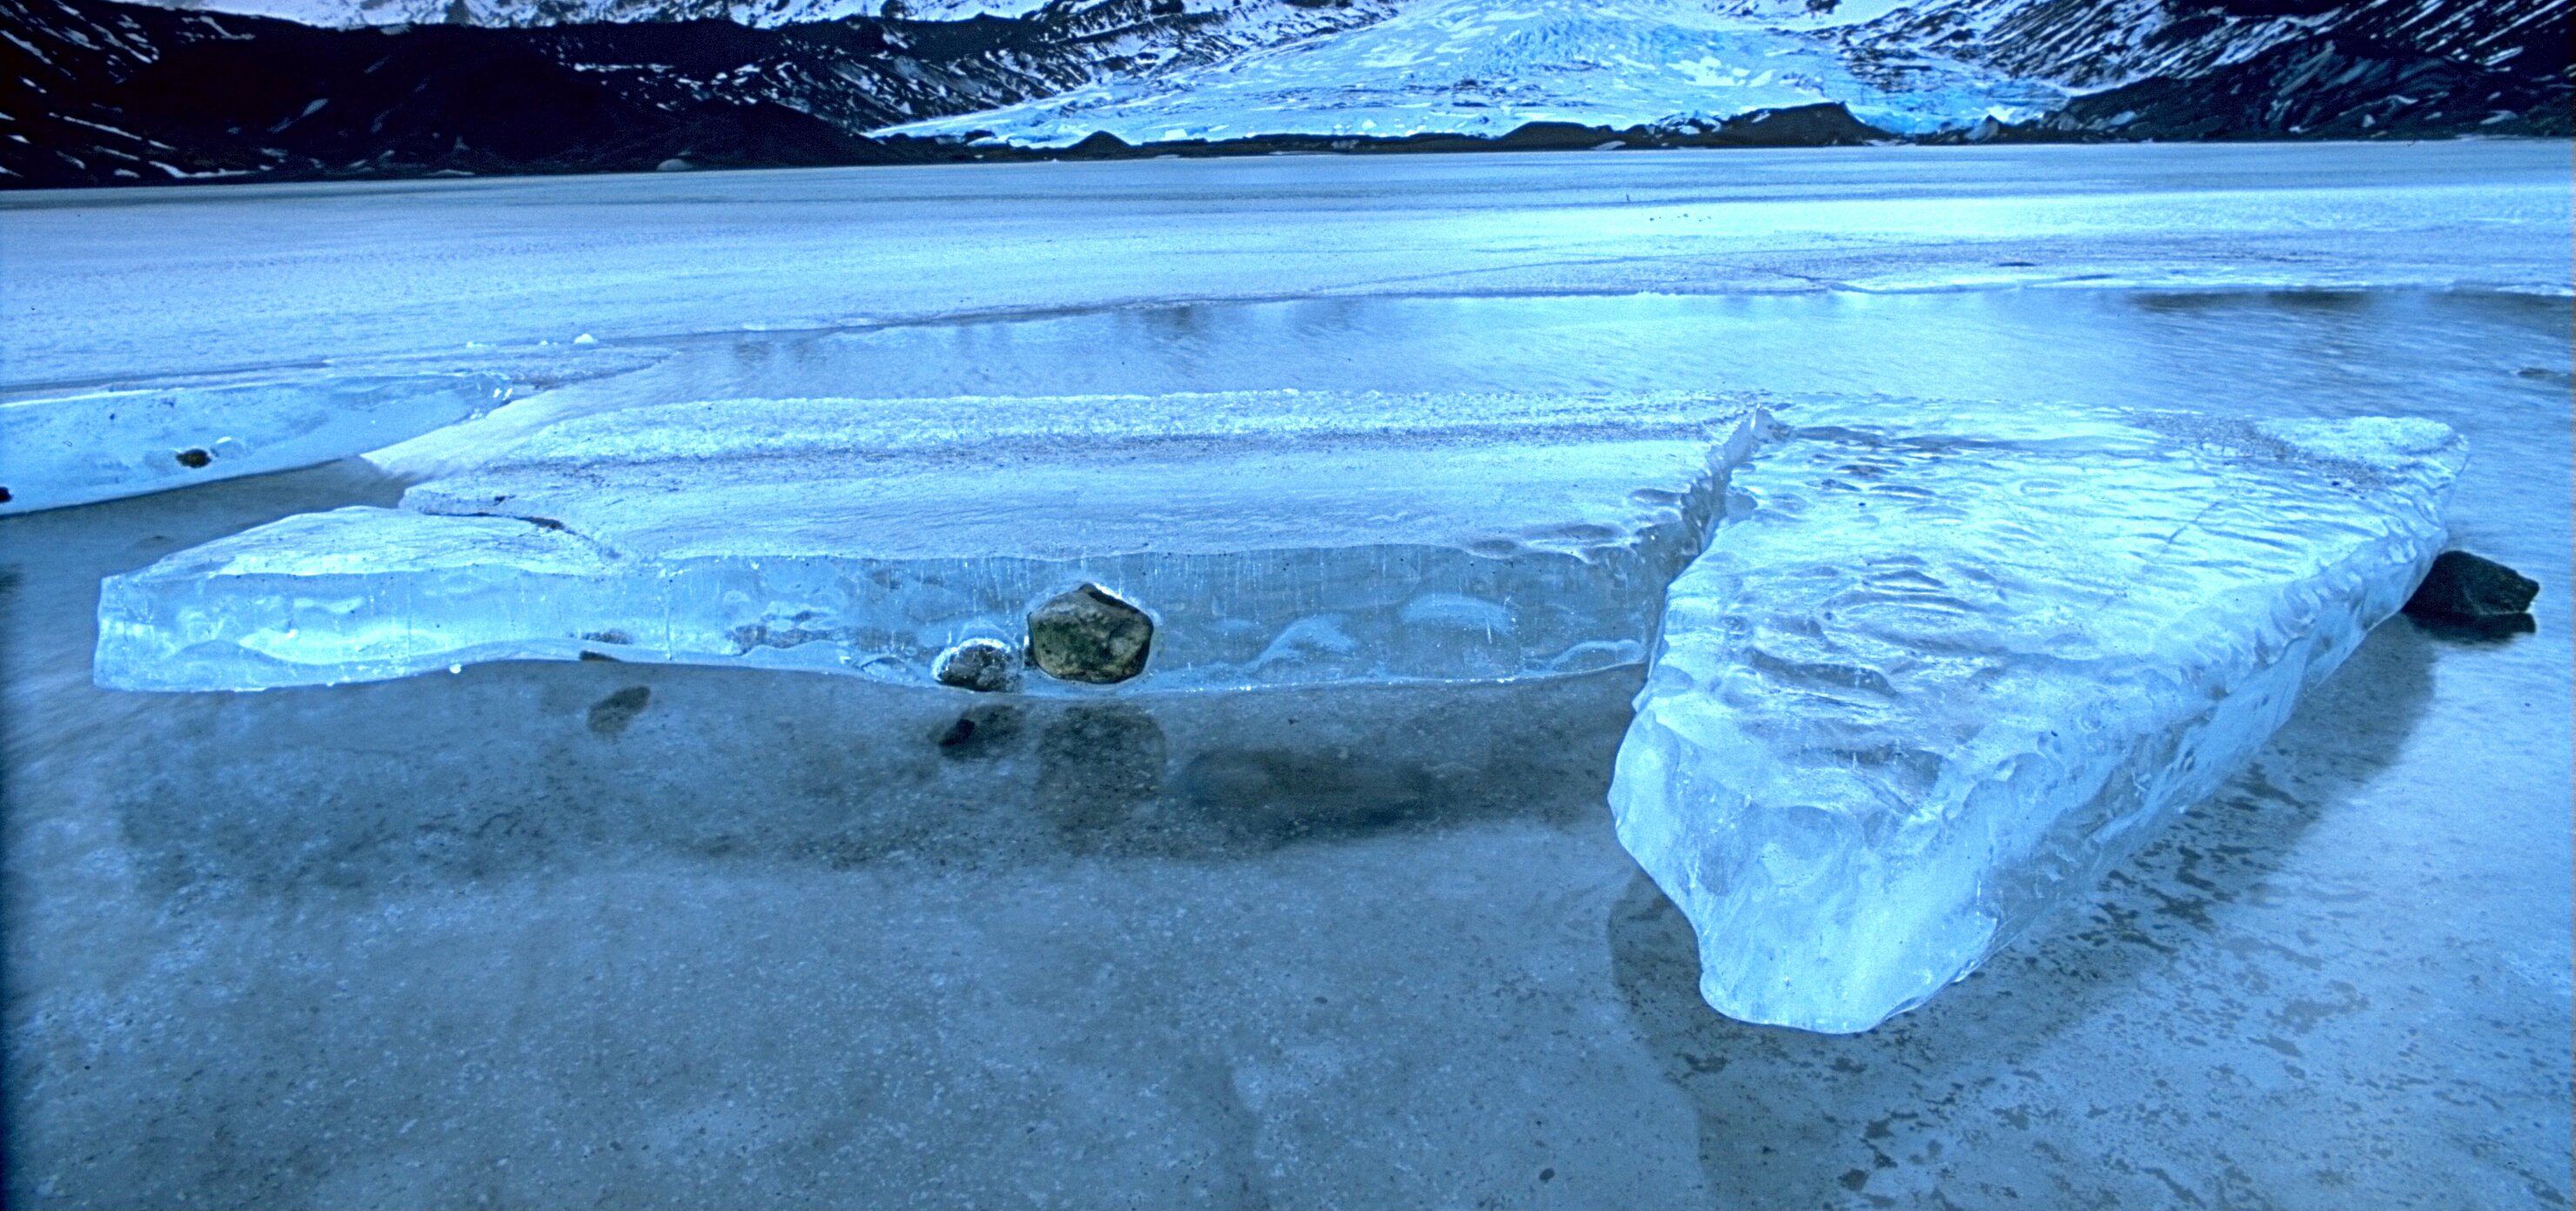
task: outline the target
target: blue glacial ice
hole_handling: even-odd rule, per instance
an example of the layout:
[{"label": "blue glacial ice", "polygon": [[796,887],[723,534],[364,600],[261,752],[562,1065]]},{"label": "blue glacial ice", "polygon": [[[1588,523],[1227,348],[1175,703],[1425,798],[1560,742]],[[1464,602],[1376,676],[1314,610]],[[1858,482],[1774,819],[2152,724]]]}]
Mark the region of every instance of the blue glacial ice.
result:
[{"label": "blue glacial ice", "polygon": [[[979,638],[1019,644],[1031,606],[1089,581],[1142,606],[1158,624],[1146,673],[1120,689],[1195,690],[1341,680],[1504,680],[1642,663],[1665,586],[1702,543],[1753,425],[1747,402],[1724,398],[1289,393],[1016,399],[731,401],[632,408],[560,423],[483,468],[413,487],[397,509],[359,507],[292,517],[174,555],[103,585],[95,680],[116,689],[244,689],[389,678],[485,660],[598,658],[810,669],[927,685],[943,651]],[[1030,693],[1099,692],[1031,674]]]},{"label": "blue glacial ice", "polygon": [[2463,449],[2447,426],[2408,420],[2245,422],[2167,415],[1813,401],[1787,411],[1735,475],[1728,518],[1671,589],[1658,650],[1618,760],[1611,801],[1621,839],[1698,931],[1704,999],[1729,1017],[1828,1032],[1864,1031],[1963,977],[2055,904],[2080,895],[2169,818],[2215,791],[2285,720],[2302,691],[2332,671],[2408,594],[2444,541],[2443,510]]},{"label": "blue glacial ice", "polygon": [[1856,74],[1832,21],[1785,6],[1714,6],[1682,0],[1592,0],[1576,5],[1490,0],[1432,0],[1331,38],[1294,42],[1205,66],[1109,77],[1054,96],[1010,107],[896,127],[913,134],[963,135],[981,131],[1015,143],[1061,147],[1103,130],[1132,143],[1290,134],[1393,137],[1429,132],[1500,135],[1534,120],[1618,127],[1676,121],[1717,121],[1755,110],[1842,101],[1862,120],[1902,134],[1965,127],[1988,115],[2018,121],[2064,101],[2057,89],[1935,55],[1910,62],[1900,81]]}]

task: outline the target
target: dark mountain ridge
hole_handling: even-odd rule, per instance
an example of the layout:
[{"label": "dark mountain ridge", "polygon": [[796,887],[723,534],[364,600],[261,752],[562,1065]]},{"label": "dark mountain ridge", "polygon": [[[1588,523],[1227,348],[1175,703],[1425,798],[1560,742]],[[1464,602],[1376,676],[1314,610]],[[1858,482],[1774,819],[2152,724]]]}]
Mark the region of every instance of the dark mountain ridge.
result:
[{"label": "dark mountain ridge", "polygon": [[[868,133],[913,120],[976,112],[1060,93],[1106,75],[1223,58],[1258,37],[1225,10],[1190,11],[1178,0],[1058,0],[1028,17],[943,22],[861,17],[761,28],[714,20],[492,28],[445,24],[325,30],[280,20],[90,0],[0,0],[0,184],[23,187],[796,165],[1282,151],[1416,151],[1577,147],[1845,144],[1891,138],[1831,104],[1749,114],[1718,124],[1647,123],[1622,130],[1537,123],[1497,139],[1445,134],[1383,139],[1264,137],[1135,146],[1104,138],[1055,152]],[[2037,121],[1946,132],[1935,141],[2566,135],[2571,124],[2566,10],[2523,0],[2326,4],[2311,0],[2168,1],[2141,24],[2137,0],[1963,0],[1900,11],[1850,30],[1855,62],[1897,72],[1923,48],[2091,91]]]}]

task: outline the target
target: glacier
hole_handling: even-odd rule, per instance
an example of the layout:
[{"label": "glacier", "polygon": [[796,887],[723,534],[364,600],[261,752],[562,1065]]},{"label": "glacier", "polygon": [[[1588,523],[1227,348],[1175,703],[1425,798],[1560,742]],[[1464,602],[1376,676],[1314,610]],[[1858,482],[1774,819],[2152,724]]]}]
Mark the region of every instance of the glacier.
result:
[{"label": "glacier", "polygon": [[[1088,582],[1139,605],[1155,620],[1151,667],[1119,690],[1204,690],[1323,681],[1508,680],[1643,662],[1663,588],[1698,549],[1722,499],[1726,469],[1750,446],[1752,405],[1726,396],[1412,396],[1282,391],[1216,395],[926,400],[744,400],[635,407],[559,423],[477,470],[413,486],[397,508],[354,507],[288,518],[179,553],[102,586],[95,680],[113,689],[234,690],[389,678],[495,659],[605,659],[811,669],[931,685],[944,652],[978,640],[1020,644],[1033,605]],[[1029,694],[1097,693],[1094,687],[1030,676]]]},{"label": "glacier", "polygon": [[1933,995],[2138,848],[2159,824],[2212,793],[2286,720],[2303,689],[2330,673],[2410,592],[2444,542],[2443,510],[2464,449],[2447,426],[2417,420],[2226,421],[2177,415],[1925,404],[1852,408],[1825,403],[1788,412],[1734,476],[1730,516],[1672,587],[1656,656],[1619,755],[1610,798],[1620,839],[1696,929],[1704,1000],[1735,1019],[1838,1033],[1863,1031]]},{"label": "glacier", "polygon": [[1641,124],[1712,123],[1758,110],[1841,102],[1861,121],[1895,133],[1918,134],[1969,126],[1981,119],[2024,120],[2064,102],[2060,88],[1940,56],[1917,56],[1901,72],[1857,70],[1841,35],[1844,22],[1792,13],[1787,5],[1713,5],[1695,0],[1598,0],[1580,5],[1489,0],[1428,0],[1332,38],[1292,41],[1205,66],[1104,77],[1057,95],[1006,107],[892,127],[891,133],[958,137],[982,135],[1031,146],[1066,146],[1101,131],[1135,144],[1282,135],[1393,137],[1429,133],[1499,136],[1532,121],[1619,127]]}]

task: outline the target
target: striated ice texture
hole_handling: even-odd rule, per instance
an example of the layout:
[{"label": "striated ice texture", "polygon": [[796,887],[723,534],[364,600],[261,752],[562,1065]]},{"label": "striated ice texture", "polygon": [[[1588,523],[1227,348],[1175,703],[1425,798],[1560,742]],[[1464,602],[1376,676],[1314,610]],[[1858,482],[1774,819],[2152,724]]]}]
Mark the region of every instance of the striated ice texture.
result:
[{"label": "striated ice texture", "polygon": [[[926,684],[942,651],[973,638],[1019,643],[1032,605],[1088,581],[1142,606],[1157,622],[1146,672],[1120,689],[1193,690],[1321,681],[1512,679],[1642,662],[1669,581],[1698,552],[1753,428],[1747,405],[1715,397],[1410,396],[1278,393],[1021,399],[728,401],[628,409],[556,425],[479,471],[414,487],[397,510],[361,507],[283,519],[104,582],[95,677],[102,686],[139,689],[239,689],[388,678],[491,659],[596,657],[831,670]],[[1030,673],[1027,692],[1099,692]]]},{"label": "striated ice texture", "polygon": [[2444,501],[2463,454],[2449,428],[2420,420],[2268,423],[1889,402],[1867,409],[1827,403],[1789,408],[1733,480],[1738,495],[1707,549],[1672,586],[1659,650],[1619,758],[1611,799],[1621,840],[1691,920],[1699,936],[1704,999],[1730,1017],[1828,1032],[1864,1031],[1960,978],[2054,904],[2082,893],[2163,822],[2214,791],[2285,720],[2302,690],[2332,671],[2406,597],[2442,544]]}]

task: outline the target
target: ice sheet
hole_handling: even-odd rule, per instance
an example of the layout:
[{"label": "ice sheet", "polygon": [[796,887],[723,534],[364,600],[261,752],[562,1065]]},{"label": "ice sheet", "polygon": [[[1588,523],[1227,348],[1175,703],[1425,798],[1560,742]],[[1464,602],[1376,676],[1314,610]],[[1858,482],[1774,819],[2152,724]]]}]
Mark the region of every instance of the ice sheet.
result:
[{"label": "ice sheet", "polygon": [[[12,386],[382,354],[593,334],[609,345],[688,333],[875,325],[937,318],[1250,299],[1992,288],[2067,282],[2156,288],[2497,285],[2568,291],[2569,144],[2465,140],[2446,143],[1887,148],[1151,161],[83,191],[1,193],[0,372]],[[796,394],[874,393],[864,381]]]},{"label": "ice sheet", "polygon": [[[140,689],[241,689],[386,678],[488,659],[590,657],[811,668],[926,684],[940,652],[970,638],[1018,641],[1031,606],[1086,581],[1106,586],[1156,617],[1152,661],[1134,689],[1207,689],[1320,681],[1493,680],[1584,671],[1642,660],[1665,584],[1697,550],[1751,429],[1746,401],[1694,395],[1535,398],[1274,392],[1227,395],[923,401],[733,401],[630,409],[560,424],[486,469],[413,488],[401,509],[352,508],[288,519],[176,555],[102,588],[99,684]],[[1030,693],[1093,692],[1033,675]]]},{"label": "ice sheet", "polygon": [[1730,1017],[1829,1032],[1863,1031],[1961,977],[2055,904],[2081,894],[2165,821],[2216,789],[2288,716],[2301,691],[2331,671],[2405,598],[2443,541],[2442,510],[2463,452],[2451,429],[2426,420],[2228,421],[2164,414],[1890,403],[1860,410],[1820,401],[1787,410],[1734,481],[1739,498],[1703,553],[1673,585],[1658,653],[1619,758],[1611,800],[1622,841],[1696,927],[1704,999]]}]

